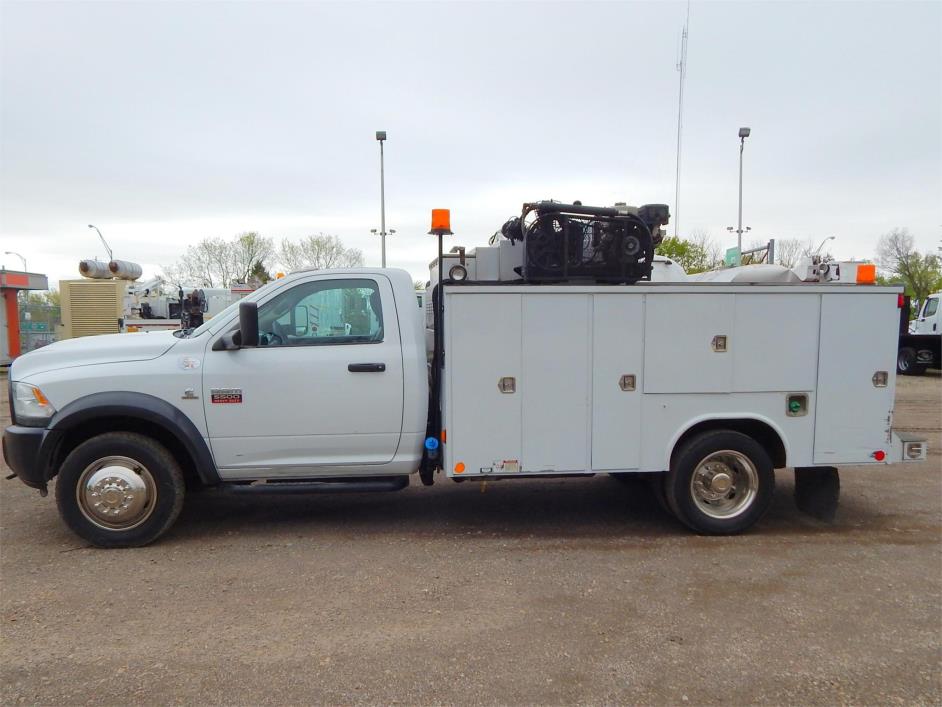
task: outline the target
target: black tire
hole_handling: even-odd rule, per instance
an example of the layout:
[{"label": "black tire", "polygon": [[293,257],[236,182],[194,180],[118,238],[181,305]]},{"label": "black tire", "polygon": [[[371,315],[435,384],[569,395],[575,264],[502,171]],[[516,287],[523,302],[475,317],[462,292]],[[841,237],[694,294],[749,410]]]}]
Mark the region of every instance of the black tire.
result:
[{"label": "black tire", "polygon": [[[774,494],[774,470],[770,456],[758,442],[742,433],[726,430],[716,430],[703,433],[687,441],[674,455],[671,469],[664,477],[664,494],[668,505],[678,519],[696,532],[711,535],[726,535],[740,533],[752,526],[766,513]],[[724,496],[718,479],[718,487],[707,487],[704,478],[712,471],[711,479],[723,474],[734,482]],[[703,467],[696,483],[701,492],[695,491],[694,476],[701,464],[710,463],[713,470]],[[703,494],[720,496],[714,500],[704,499]]]},{"label": "black tire", "polygon": [[[184,476],[178,463],[166,448],[154,440],[141,434],[125,432],[110,432],[93,437],[76,447],[66,458],[60,468],[56,485],[56,501],[61,516],[70,529],[85,540],[99,547],[134,547],[146,545],[159,537],[174,523],[182,508],[185,492]],[[83,478],[82,488],[92,488],[100,500],[95,501],[91,494],[79,493],[79,485]],[[133,512],[126,516],[118,517],[129,508]],[[112,521],[105,518],[108,513],[116,514]],[[95,474],[99,474],[99,484],[94,484]]]},{"label": "black tire", "polygon": [[657,502],[658,506],[667,514],[674,514],[667,500],[665,493],[665,485],[664,481],[667,474],[662,472],[648,474],[648,484],[651,492]]},{"label": "black tire", "polygon": [[620,483],[624,485],[636,484],[646,486],[656,501],[659,507],[667,513],[672,515],[673,511],[669,508],[664,493],[664,473],[642,472],[617,472],[608,474],[613,478]]},{"label": "black tire", "polygon": [[909,347],[904,347],[898,350],[897,365],[897,373],[904,375],[917,375],[923,371],[917,371],[918,367],[916,361],[917,359],[915,350]]}]

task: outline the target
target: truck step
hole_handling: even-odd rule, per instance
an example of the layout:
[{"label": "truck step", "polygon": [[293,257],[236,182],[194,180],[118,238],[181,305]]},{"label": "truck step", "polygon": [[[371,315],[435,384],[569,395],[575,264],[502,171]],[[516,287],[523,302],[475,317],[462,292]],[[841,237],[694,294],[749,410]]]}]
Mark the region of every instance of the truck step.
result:
[{"label": "truck step", "polygon": [[257,494],[296,494],[392,492],[402,490],[410,484],[408,474],[383,477],[360,477],[327,479],[316,481],[271,481],[262,483],[226,484],[221,487],[224,492],[242,495]]}]

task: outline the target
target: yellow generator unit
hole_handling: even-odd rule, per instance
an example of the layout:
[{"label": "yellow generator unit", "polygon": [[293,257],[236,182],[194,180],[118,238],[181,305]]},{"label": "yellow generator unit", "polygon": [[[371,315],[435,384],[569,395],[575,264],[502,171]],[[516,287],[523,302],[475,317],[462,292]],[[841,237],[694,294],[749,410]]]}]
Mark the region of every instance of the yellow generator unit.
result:
[{"label": "yellow generator unit", "polygon": [[102,334],[121,333],[122,329],[127,280],[84,279],[60,281],[62,331],[59,337],[63,339]]}]

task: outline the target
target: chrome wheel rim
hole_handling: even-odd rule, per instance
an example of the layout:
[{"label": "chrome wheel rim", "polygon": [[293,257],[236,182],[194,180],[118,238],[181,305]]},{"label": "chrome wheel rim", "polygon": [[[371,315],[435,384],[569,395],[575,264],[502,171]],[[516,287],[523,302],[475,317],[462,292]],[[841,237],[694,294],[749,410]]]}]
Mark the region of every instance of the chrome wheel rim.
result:
[{"label": "chrome wheel rim", "polygon": [[740,515],[751,506],[757,495],[759,484],[759,476],[756,466],[746,455],[734,450],[721,450],[710,454],[697,465],[691,478],[690,486],[691,496],[697,508],[707,516],[718,519],[729,519]]},{"label": "chrome wheel rim", "polygon": [[95,461],[82,472],[76,487],[78,506],[85,518],[98,527],[109,530],[128,530],[143,524],[154,511],[157,496],[155,479],[145,466],[133,459],[122,456],[108,456]]}]

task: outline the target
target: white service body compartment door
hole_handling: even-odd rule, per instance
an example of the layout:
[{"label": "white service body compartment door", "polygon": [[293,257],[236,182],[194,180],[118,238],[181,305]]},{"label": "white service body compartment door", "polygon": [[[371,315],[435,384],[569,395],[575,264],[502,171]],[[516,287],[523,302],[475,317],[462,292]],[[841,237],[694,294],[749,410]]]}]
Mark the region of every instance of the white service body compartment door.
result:
[{"label": "white service body compartment door", "polygon": [[[641,451],[641,426],[642,370],[644,355],[644,299],[642,295],[615,294],[596,294],[594,298],[593,315],[592,380],[593,393],[592,414],[592,469],[598,471],[635,469],[640,467]],[[634,376],[635,390],[622,390],[621,380],[623,376]]]},{"label": "white service body compartment door", "polygon": [[[848,464],[874,462],[873,451],[888,450],[895,389],[897,338],[899,314],[896,294],[881,295],[856,293],[822,295],[817,397],[815,413],[814,463],[819,464]],[[875,387],[872,378],[877,371],[886,371],[888,378],[886,387]]]},{"label": "white service body compartment door", "polygon": [[[732,387],[732,352],[737,346],[737,338],[733,331],[734,295],[693,292],[689,294],[650,293],[646,296],[645,313],[644,393],[701,393],[730,392]],[[725,337],[726,351],[713,350],[715,337]]]},{"label": "white service body compartment door", "polygon": [[584,471],[589,468],[588,429],[590,314],[590,296],[586,294],[543,294],[536,292],[523,296],[523,327],[522,338],[523,372],[519,387],[523,405],[522,471]]},{"label": "white service body compartment door", "polygon": [[731,348],[734,392],[810,392],[815,389],[817,370],[820,294],[799,294],[785,291],[780,294],[760,294],[744,293],[735,295],[734,329],[736,337]]},{"label": "white service body compartment door", "polygon": [[[445,447],[446,472],[451,476],[455,475],[455,466],[460,463],[467,474],[499,473],[519,470],[521,454],[521,296],[517,294],[486,294],[451,292],[446,290],[445,369],[446,380],[445,425],[447,436]],[[499,381],[506,377],[515,379],[516,392],[501,393]]]}]

